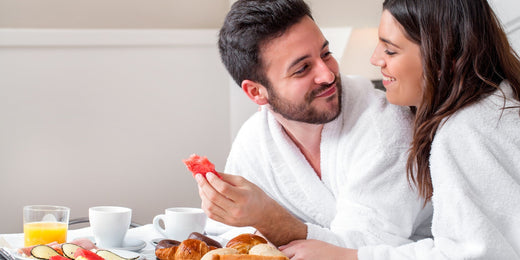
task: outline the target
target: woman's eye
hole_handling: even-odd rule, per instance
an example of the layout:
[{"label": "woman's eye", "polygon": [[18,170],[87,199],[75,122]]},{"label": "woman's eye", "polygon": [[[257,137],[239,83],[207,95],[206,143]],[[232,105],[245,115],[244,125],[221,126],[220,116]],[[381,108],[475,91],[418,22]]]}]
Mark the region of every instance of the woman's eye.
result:
[{"label": "woman's eye", "polygon": [[330,56],[331,56],[332,52],[328,51],[326,52],[322,55],[322,58],[326,58]]},{"label": "woman's eye", "polygon": [[389,50],[385,50],[385,54],[392,56],[393,55],[397,53]]}]

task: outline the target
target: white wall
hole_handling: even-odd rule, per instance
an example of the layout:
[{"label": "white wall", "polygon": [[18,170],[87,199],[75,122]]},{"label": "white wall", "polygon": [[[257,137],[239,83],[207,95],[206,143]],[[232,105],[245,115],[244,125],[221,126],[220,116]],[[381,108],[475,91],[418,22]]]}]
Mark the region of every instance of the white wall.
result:
[{"label": "white wall", "polygon": [[520,55],[520,0],[490,0],[490,4],[494,9],[497,15],[501,21],[505,29],[511,43],[516,52]]},{"label": "white wall", "polygon": [[220,62],[215,46],[216,30],[181,31],[177,30],[127,31],[113,30],[0,30],[0,183],[0,204],[1,212],[0,233],[21,232],[22,206],[30,204],[58,204],[72,207],[72,217],[87,216],[87,207],[104,204],[128,206],[134,209],[134,220],[141,223],[150,223],[154,215],[171,206],[200,206],[195,182],[180,160],[195,152],[207,156],[217,165],[217,169],[223,169],[230,142],[230,126],[228,76]]},{"label": "white wall", "polygon": [[[46,0],[42,1],[34,0],[0,0],[0,28],[47,28],[90,29],[190,29],[219,28],[233,0],[109,0]],[[343,26],[364,27],[372,27],[377,26],[383,0],[306,0],[313,10],[316,20],[324,27],[339,27]]]},{"label": "white wall", "polygon": [[46,0],[42,1],[26,0],[0,0],[0,27],[9,28],[30,28],[105,29],[189,29],[216,28],[222,23],[229,6],[228,0],[108,0]]}]

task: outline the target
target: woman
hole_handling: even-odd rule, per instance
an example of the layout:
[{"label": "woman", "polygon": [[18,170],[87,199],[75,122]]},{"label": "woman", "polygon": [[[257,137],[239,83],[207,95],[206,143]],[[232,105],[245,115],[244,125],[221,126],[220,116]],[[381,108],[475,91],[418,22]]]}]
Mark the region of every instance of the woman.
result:
[{"label": "woman", "polygon": [[386,0],[383,4],[383,10],[379,30],[380,40],[370,61],[381,68],[387,98],[391,103],[403,106],[410,106],[415,115],[414,134],[407,165],[409,179],[425,202],[431,201],[434,208],[432,229],[433,239],[426,239],[398,247],[392,247],[383,245],[362,247],[357,250],[338,247],[315,240],[293,242],[281,248],[292,259],[467,259],[475,258],[494,259],[520,259],[520,62],[518,56],[512,49],[500,24],[486,0]]}]

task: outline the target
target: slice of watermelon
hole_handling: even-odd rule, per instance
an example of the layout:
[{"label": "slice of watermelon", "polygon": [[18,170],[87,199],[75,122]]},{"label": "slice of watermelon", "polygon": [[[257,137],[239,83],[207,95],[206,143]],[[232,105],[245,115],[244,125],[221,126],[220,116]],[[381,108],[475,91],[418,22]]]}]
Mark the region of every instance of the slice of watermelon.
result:
[{"label": "slice of watermelon", "polygon": [[104,260],[104,258],[91,251],[82,248],[78,248],[74,254],[74,258],[77,259],[79,258],[77,257],[82,257],[79,259],[83,259],[84,258],[88,260]]},{"label": "slice of watermelon", "polygon": [[202,174],[205,178],[207,172],[211,172],[215,174],[218,178],[223,178],[216,172],[214,164],[209,161],[206,156],[201,156],[194,154],[192,154],[188,159],[184,159],[183,161],[187,167],[189,171],[191,171],[193,175],[194,178],[196,174]]},{"label": "slice of watermelon", "polygon": [[70,260],[69,258],[61,255],[55,255],[57,256],[53,256],[48,259],[50,260]]}]

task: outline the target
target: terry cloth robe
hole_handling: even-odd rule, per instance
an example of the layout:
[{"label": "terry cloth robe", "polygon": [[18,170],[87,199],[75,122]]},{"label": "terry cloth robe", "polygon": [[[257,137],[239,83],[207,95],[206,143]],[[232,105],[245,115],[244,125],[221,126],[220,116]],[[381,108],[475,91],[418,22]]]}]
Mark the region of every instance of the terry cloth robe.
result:
[{"label": "terry cloth robe", "polygon": [[358,253],[359,259],[520,259],[520,112],[518,108],[501,110],[503,106],[519,106],[520,102],[512,100],[512,88],[506,83],[502,83],[500,87],[508,99],[506,103],[501,92],[497,91],[479,102],[457,112],[440,127],[432,142],[430,164],[433,192],[432,201],[434,210],[432,227],[433,239],[426,239],[400,247],[394,248],[383,246],[361,248]]},{"label": "terry cloth robe", "polygon": [[427,207],[423,210],[424,201],[410,188],[406,175],[405,166],[411,133],[411,113],[405,109],[387,103],[384,92],[375,89],[369,80],[358,77],[343,77],[342,111],[338,118],[324,125],[321,137],[321,180],[299,149],[288,136],[270,111],[265,106],[244,123],[235,139],[226,164],[225,173],[240,175],[259,186],[272,198],[305,223],[308,228],[307,239],[317,239],[338,245],[354,248],[364,245],[381,244],[399,245],[410,242],[409,237],[422,225],[423,229],[430,231],[431,208]]}]

